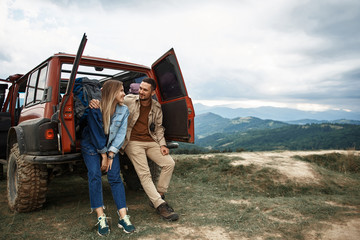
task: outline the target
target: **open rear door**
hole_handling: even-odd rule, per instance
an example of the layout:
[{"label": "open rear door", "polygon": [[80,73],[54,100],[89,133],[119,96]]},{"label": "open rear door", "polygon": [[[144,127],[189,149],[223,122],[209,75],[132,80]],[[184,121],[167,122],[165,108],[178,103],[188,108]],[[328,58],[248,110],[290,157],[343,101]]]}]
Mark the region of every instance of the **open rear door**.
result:
[{"label": "open rear door", "polygon": [[81,59],[87,40],[86,34],[84,34],[79,46],[76,57],[75,57],[72,70],[70,76],[65,94],[64,95],[60,104],[60,109],[59,118],[61,125],[60,130],[61,128],[61,137],[62,153],[66,153],[70,152],[76,148],[75,143],[75,136],[74,111],[73,94],[73,90],[75,79]]},{"label": "open rear door", "polygon": [[161,103],[163,114],[163,125],[165,129],[165,137],[169,142],[169,140],[194,143],[194,120],[195,114],[192,102],[188,95],[181,71],[173,48],[166,53],[152,65],[152,70],[158,85],[157,91],[157,96],[161,97],[157,100]]}]

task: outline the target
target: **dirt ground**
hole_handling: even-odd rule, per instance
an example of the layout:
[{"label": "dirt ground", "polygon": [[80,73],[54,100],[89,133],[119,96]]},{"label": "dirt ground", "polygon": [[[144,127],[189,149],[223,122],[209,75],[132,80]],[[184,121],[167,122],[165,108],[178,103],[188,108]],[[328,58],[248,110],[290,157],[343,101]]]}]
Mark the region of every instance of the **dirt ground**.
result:
[{"label": "dirt ground", "polygon": [[[330,150],[324,150],[322,151],[293,151],[271,152],[245,152],[228,154],[227,156],[235,158],[241,158],[241,160],[234,160],[231,165],[249,165],[251,164],[275,168],[285,176],[284,181],[289,180],[289,179],[297,182],[300,184],[318,184],[320,180],[320,176],[318,176],[309,163],[296,160],[293,156],[302,156],[318,154],[321,155],[331,153],[349,154],[360,155],[360,151]],[[334,223],[328,222],[324,223],[325,227],[321,234],[323,240],[356,240],[360,239],[360,219],[344,219],[344,221],[340,223],[338,222]],[[221,229],[214,229],[215,233],[214,236],[220,237],[212,239],[217,239],[221,238],[226,239],[233,239],[233,236],[229,235],[225,236],[227,234]],[[319,231],[315,232],[309,232],[306,239],[312,240],[313,239],[318,239],[318,235]],[[355,211],[354,207],[349,206],[349,211]],[[272,236],[264,236],[264,238],[259,238],[259,240],[268,238]],[[208,158],[212,155],[204,155],[203,158]],[[329,202],[326,204],[335,204],[333,203]]]},{"label": "dirt ground", "polygon": [[[294,156],[303,156],[317,154],[321,155],[335,152],[343,154],[349,154],[360,155],[360,151],[350,151],[331,150],[327,151],[297,151],[247,152],[223,154],[233,159],[232,165],[254,165],[260,168],[267,167],[277,169],[283,177],[278,181],[295,181],[299,184],[320,184],[321,180],[321,176],[314,170],[312,164],[297,160]],[[170,225],[164,221],[163,227],[167,228],[171,227],[176,239],[209,239],[213,240],[222,239],[256,240],[275,239],[281,239],[282,236],[269,233],[263,235],[255,238],[246,238],[219,226],[215,227],[184,226],[184,224],[174,223]],[[360,218],[350,218],[350,219],[322,222],[322,229],[310,231],[305,235],[305,240],[356,240],[360,239]],[[156,239],[167,239],[169,235],[163,234],[153,236],[141,237],[137,239],[149,240]],[[230,200],[230,203],[236,205],[252,205],[248,200]],[[340,206],[348,208],[348,212],[359,212],[360,206]],[[130,207],[133,209],[147,207],[141,203],[139,206],[133,205]],[[200,157],[207,159],[216,155],[207,154]],[[337,206],[338,203],[328,201],[326,204]],[[278,222],[285,221],[274,217],[274,222]],[[142,231],[141,226],[138,226],[138,231]],[[0,232],[0,240],[2,235]]]},{"label": "dirt ground", "polygon": [[315,184],[319,182],[319,178],[309,163],[304,162],[294,159],[294,156],[304,156],[318,154],[320,155],[332,153],[349,154],[353,154],[360,155],[360,151],[331,150],[325,150],[321,151],[293,151],[271,152],[246,152],[229,154],[228,156],[233,157],[239,157],[244,160],[235,160],[232,164],[233,166],[240,165],[248,165],[252,164],[261,166],[262,167],[271,167],[276,169],[289,179],[303,184]]},{"label": "dirt ground", "polygon": [[[259,168],[266,167],[272,167],[282,173],[283,177],[282,181],[290,180],[295,181],[299,184],[320,184],[321,177],[313,170],[313,166],[309,163],[297,160],[293,156],[302,156],[318,154],[320,155],[332,153],[351,154],[360,155],[360,151],[323,150],[321,151],[307,151],[253,152],[230,153],[225,155],[235,160],[231,162],[233,166],[242,165],[258,165]],[[356,240],[360,239],[360,219],[345,219],[341,222],[322,222],[323,226],[322,230],[311,231],[306,234],[305,240]],[[246,238],[238,235],[223,228],[219,227],[212,228],[206,227],[185,227],[181,225],[173,224],[173,231],[177,233],[178,239],[195,239],[199,236],[199,239],[205,239],[216,240],[220,239],[257,240],[263,240],[271,238],[278,239],[282,237],[280,235],[268,234],[254,238]],[[229,202],[235,205],[250,205],[251,203],[246,200],[237,201],[233,200]],[[160,236],[143,238],[145,240],[166,239],[166,235]],[[202,158],[207,159],[216,156],[212,154],[201,155]],[[345,206],[349,208],[349,211],[359,211],[359,207]],[[331,205],[337,204],[332,202],[325,203]],[[274,221],[283,221],[279,219],[274,219]]]}]

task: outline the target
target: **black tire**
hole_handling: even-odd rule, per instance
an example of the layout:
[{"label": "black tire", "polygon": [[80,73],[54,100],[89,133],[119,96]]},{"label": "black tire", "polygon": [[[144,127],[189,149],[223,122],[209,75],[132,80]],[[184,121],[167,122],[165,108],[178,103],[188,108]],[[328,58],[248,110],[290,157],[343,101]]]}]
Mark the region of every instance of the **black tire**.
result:
[{"label": "black tire", "polygon": [[[124,182],[127,188],[131,190],[142,190],[142,186],[135,169],[131,161],[125,153],[124,155],[120,157],[121,171]],[[153,182],[156,186],[161,170],[161,169],[156,163],[149,159],[148,158],[148,162]]]},{"label": "black tire", "polygon": [[9,157],[7,171],[7,187],[8,203],[11,210],[19,212],[29,212],[41,208],[46,200],[47,184],[47,177],[48,175],[46,165],[32,164],[24,161],[23,157],[19,151],[18,145],[19,144],[15,143],[12,148]]},{"label": "black tire", "polygon": [[0,163],[0,181],[4,179],[5,179],[4,176],[4,172],[2,171],[4,171],[2,163]]}]

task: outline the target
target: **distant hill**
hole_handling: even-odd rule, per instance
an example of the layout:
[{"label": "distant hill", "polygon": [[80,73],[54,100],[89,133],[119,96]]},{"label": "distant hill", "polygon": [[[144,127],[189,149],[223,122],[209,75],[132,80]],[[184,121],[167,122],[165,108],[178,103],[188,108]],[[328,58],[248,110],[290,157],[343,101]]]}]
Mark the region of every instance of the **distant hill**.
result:
[{"label": "distant hill", "polygon": [[195,125],[195,144],[188,144],[180,143],[180,147],[172,152],[177,153],[195,153],[213,151],[244,151],[289,150],[310,150],[333,149],[360,149],[360,121],[343,119],[330,121],[322,120],[307,119],[285,122],[271,120],[267,119],[265,120],[254,117],[239,117],[231,119],[222,117],[213,113],[196,114]]},{"label": "distant hill", "polygon": [[322,124],[296,125],[288,125],[280,128],[259,130],[251,130],[246,132],[228,133],[216,133],[203,138],[197,139],[196,146],[211,149],[224,150],[229,149],[233,151],[240,149],[255,151],[276,150],[304,150],[327,149],[345,149],[354,148],[359,149],[360,143],[360,125],[340,124],[333,124],[326,123]]},{"label": "distant hill", "polygon": [[225,107],[211,107],[207,106],[198,103],[194,105],[196,114],[199,115],[204,113],[211,112],[225,118],[229,118],[232,119],[238,117],[244,117],[251,116],[256,117],[262,119],[270,119],[280,121],[295,121],[301,119],[314,119],[318,120],[331,121],[341,119],[357,120],[360,121],[360,112],[350,112],[342,110],[333,110],[320,112],[304,111],[294,109],[286,108],[267,107],[249,108],[234,108],[236,109]]},{"label": "distant hill", "polygon": [[239,117],[231,119],[225,118],[213,113],[205,113],[196,116],[195,125],[195,134],[196,138],[203,138],[210,135],[217,133],[230,133],[245,132],[250,130],[254,130],[271,129],[282,127],[289,124],[283,122],[271,120],[264,120],[254,117]]},{"label": "distant hill", "polygon": [[360,121],[354,120],[341,119],[337,120],[329,121],[323,120],[305,119],[299,119],[301,120],[292,121],[288,121],[285,123],[292,124],[300,125],[311,124],[315,124],[330,123],[345,124],[349,124],[360,125]]}]

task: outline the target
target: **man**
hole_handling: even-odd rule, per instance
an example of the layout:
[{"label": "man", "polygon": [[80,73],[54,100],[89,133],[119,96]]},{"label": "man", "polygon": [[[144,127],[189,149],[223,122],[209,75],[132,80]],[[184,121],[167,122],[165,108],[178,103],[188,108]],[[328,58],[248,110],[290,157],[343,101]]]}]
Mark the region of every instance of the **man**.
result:
[{"label": "man", "polygon": [[[149,198],[152,204],[163,218],[170,221],[176,221],[179,217],[164,199],[174,170],[175,162],[169,154],[169,150],[166,146],[166,142],[164,136],[164,129],[162,125],[162,112],[161,105],[151,97],[155,94],[156,84],[155,80],[151,78],[146,78],[141,81],[138,95],[129,94],[125,97],[124,104],[128,106],[130,114],[128,120],[127,132],[125,141],[120,151],[125,152],[132,162],[145,192]],[[152,180],[150,170],[148,165],[147,156],[162,168],[158,181],[157,188]]]}]

